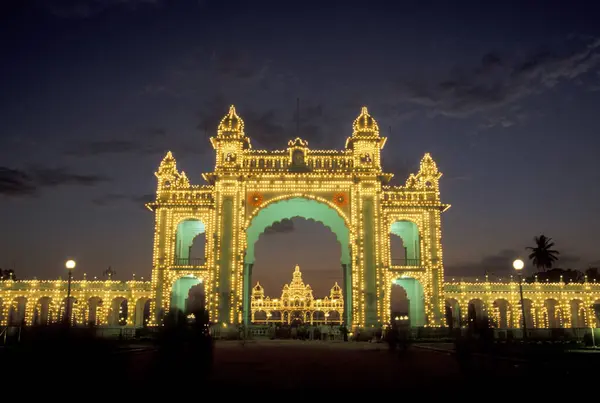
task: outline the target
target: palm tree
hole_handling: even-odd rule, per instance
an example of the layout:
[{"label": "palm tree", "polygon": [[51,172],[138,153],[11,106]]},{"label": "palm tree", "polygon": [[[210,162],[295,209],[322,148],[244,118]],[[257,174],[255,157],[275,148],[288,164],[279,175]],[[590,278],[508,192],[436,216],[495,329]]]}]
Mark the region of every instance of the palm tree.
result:
[{"label": "palm tree", "polygon": [[552,238],[549,238],[542,234],[538,237],[534,237],[535,247],[527,247],[526,249],[531,251],[531,254],[529,255],[529,259],[532,260],[533,265],[539,269],[548,269],[552,268],[553,263],[558,260],[557,255],[561,254],[558,251],[551,249],[554,246],[554,242],[552,242]]}]

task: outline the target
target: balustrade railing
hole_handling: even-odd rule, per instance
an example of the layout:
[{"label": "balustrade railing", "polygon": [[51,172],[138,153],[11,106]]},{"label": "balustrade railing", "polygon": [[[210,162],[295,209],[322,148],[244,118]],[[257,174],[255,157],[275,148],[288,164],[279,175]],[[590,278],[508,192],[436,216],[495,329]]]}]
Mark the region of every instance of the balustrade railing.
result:
[{"label": "balustrade railing", "polygon": [[392,266],[421,266],[421,259],[414,259],[396,258],[392,258],[391,260]]},{"label": "balustrade railing", "polygon": [[174,261],[174,265],[177,266],[204,266],[206,262],[205,258],[175,258]]}]

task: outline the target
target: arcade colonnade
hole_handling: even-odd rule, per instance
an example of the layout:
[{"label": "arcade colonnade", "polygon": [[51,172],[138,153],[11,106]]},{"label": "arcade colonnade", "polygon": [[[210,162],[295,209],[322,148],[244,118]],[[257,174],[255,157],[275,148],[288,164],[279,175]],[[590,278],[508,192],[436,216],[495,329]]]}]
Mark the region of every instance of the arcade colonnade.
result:
[{"label": "arcade colonnade", "polygon": [[150,322],[150,311],[151,285],[149,281],[129,281],[125,282],[109,280],[95,280],[89,281],[85,279],[71,282],[71,298],[67,298],[67,280],[23,280],[19,281],[7,280],[0,282],[0,325],[46,325],[66,320],[70,310],[71,323],[75,325],[122,326],[132,326],[141,327]]},{"label": "arcade colonnade", "polygon": [[[140,327],[150,324],[151,318],[150,306],[152,295],[151,281],[141,281],[87,280],[73,280],[71,293],[72,297],[71,322],[76,325],[86,326],[92,323],[98,326],[113,327],[117,326]],[[445,312],[443,324],[449,327],[467,327],[481,321],[488,321],[493,328],[522,328],[521,309],[518,282],[514,280],[502,282],[483,281],[463,282],[448,281],[444,284]],[[523,285],[527,328],[600,328],[600,283],[593,282],[575,283],[534,283]],[[54,323],[66,319],[67,305],[67,281],[63,280],[5,280],[0,282],[0,326],[43,325]],[[290,312],[296,309],[290,301],[296,299],[292,284],[281,293],[283,298],[275,300],[265,296],[262,287],[254,287],[252,306],[254,323],[267,323],[267,312],[284,311],[283,299],[287,298]],[[315,306],[299,308],[307,312],[338,313],[330,318],[313,317],[313,323],[340,323],[343,312],[343,298],[340,287],[335,284],[328,299],[312,300]],[[200,279],[183,276],[182,281],[175,284],[171,302],[173,306],[185,310],[187,297],[191,287],[201,283]],[[411,304],[409,315],[412,327],[426,325],[419,317],[422,304]],[[407,294],[418,295],[419,290],[409,291],[416,283],[409,279],[404,278],[394,282],[408,289]],[[272,322],[287,323],[281,318],[273,318]],[[302,284],[305,289],[310,286]]]},{"label": "arcade colonnade", "polygon": [[[523,284],[523,303],[525,310],[525,320],[528,328],[580,328],[599,327],[600,297],[600,283],[586,281],[582,283],[546,283],[536,282]],[[481,320],[489,321],[494,328],[520,328],[523,324],[519,284],[514,280],[506,282],[491,282],[486,280],[479,282],[445,282],[446,314],[447,324],[456,327],[464,327]]]}]

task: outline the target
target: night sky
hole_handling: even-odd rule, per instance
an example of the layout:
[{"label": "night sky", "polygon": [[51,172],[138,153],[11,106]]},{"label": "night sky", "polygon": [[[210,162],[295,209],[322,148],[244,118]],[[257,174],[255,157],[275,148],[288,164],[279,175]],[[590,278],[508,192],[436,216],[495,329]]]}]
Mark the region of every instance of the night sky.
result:
[{"label": "night sky", "polygon": [[[110,264],[121,279],[150,275],[154,217],[143,205],[155,192],[154,172],[165,152],[170,149],[193,183],[202,183],[201,173],[214,169],[214,154],[208,140],[230,104],[235,104],[255,147],[282,148],[296,135],[296,99],[300,97],[300,134],[313,148],[342,148],[361,105],[367,105],[388,139],[384,154],[384,168],[396,174],[395,183],[403,183],[408,173],[415,171],[423,154],[430,151],[444,175],[441,181],[442,199],[453,207],[443,215],[443,244],[447,276],[508,273],[513,257],[522,256],[536,234],[551,236],[562,255],[558,267],[583,268],[600,263],[597,232],[600,221],[600,169],[598,163],[600,123],[600,9],[591,2],[512,1],[488,2],[375,1],[341,2],[101,0],[39,1],[11,0],[1,2],[0,39],[0,268],[14,268],[19,277],[54,278],[64,274],[64,260],[72,256],[79,262],[75,275],[99,276]],[[270,294],[277,294],[281,283],[288,281],[297,262],[319,295],[329,291],[332,281],[340,281],[339,248],[333,235],[317,223],[299,220],[260,237],[255,278],[268,284]]]}]

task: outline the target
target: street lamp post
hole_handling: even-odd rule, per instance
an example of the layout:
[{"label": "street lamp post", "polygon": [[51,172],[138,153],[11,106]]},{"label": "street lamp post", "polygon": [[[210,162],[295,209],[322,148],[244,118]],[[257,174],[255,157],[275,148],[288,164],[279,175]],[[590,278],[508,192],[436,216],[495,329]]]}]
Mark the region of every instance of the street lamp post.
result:
[{"label": "street lamp post", "polygon": [[527,335],[526,320],[524,302],[522,284],[522,271],[524,267],[524,262],[520,259],[516,259],[513,263],[513,268],[517,271],[519,280],[520,301],[522,314],[523,338],[523,339],[527,340]]},{"label": "street lamp post", "polygon": [[71,294],[72,272],[76,265],[76,263],[74,260],[70,259],[65,264],[66,267],[68,271],[68,280],[67,301],[67,305],[66,310],[67,312],[68,324],[71,325],[71,300],[70,298]]}]

